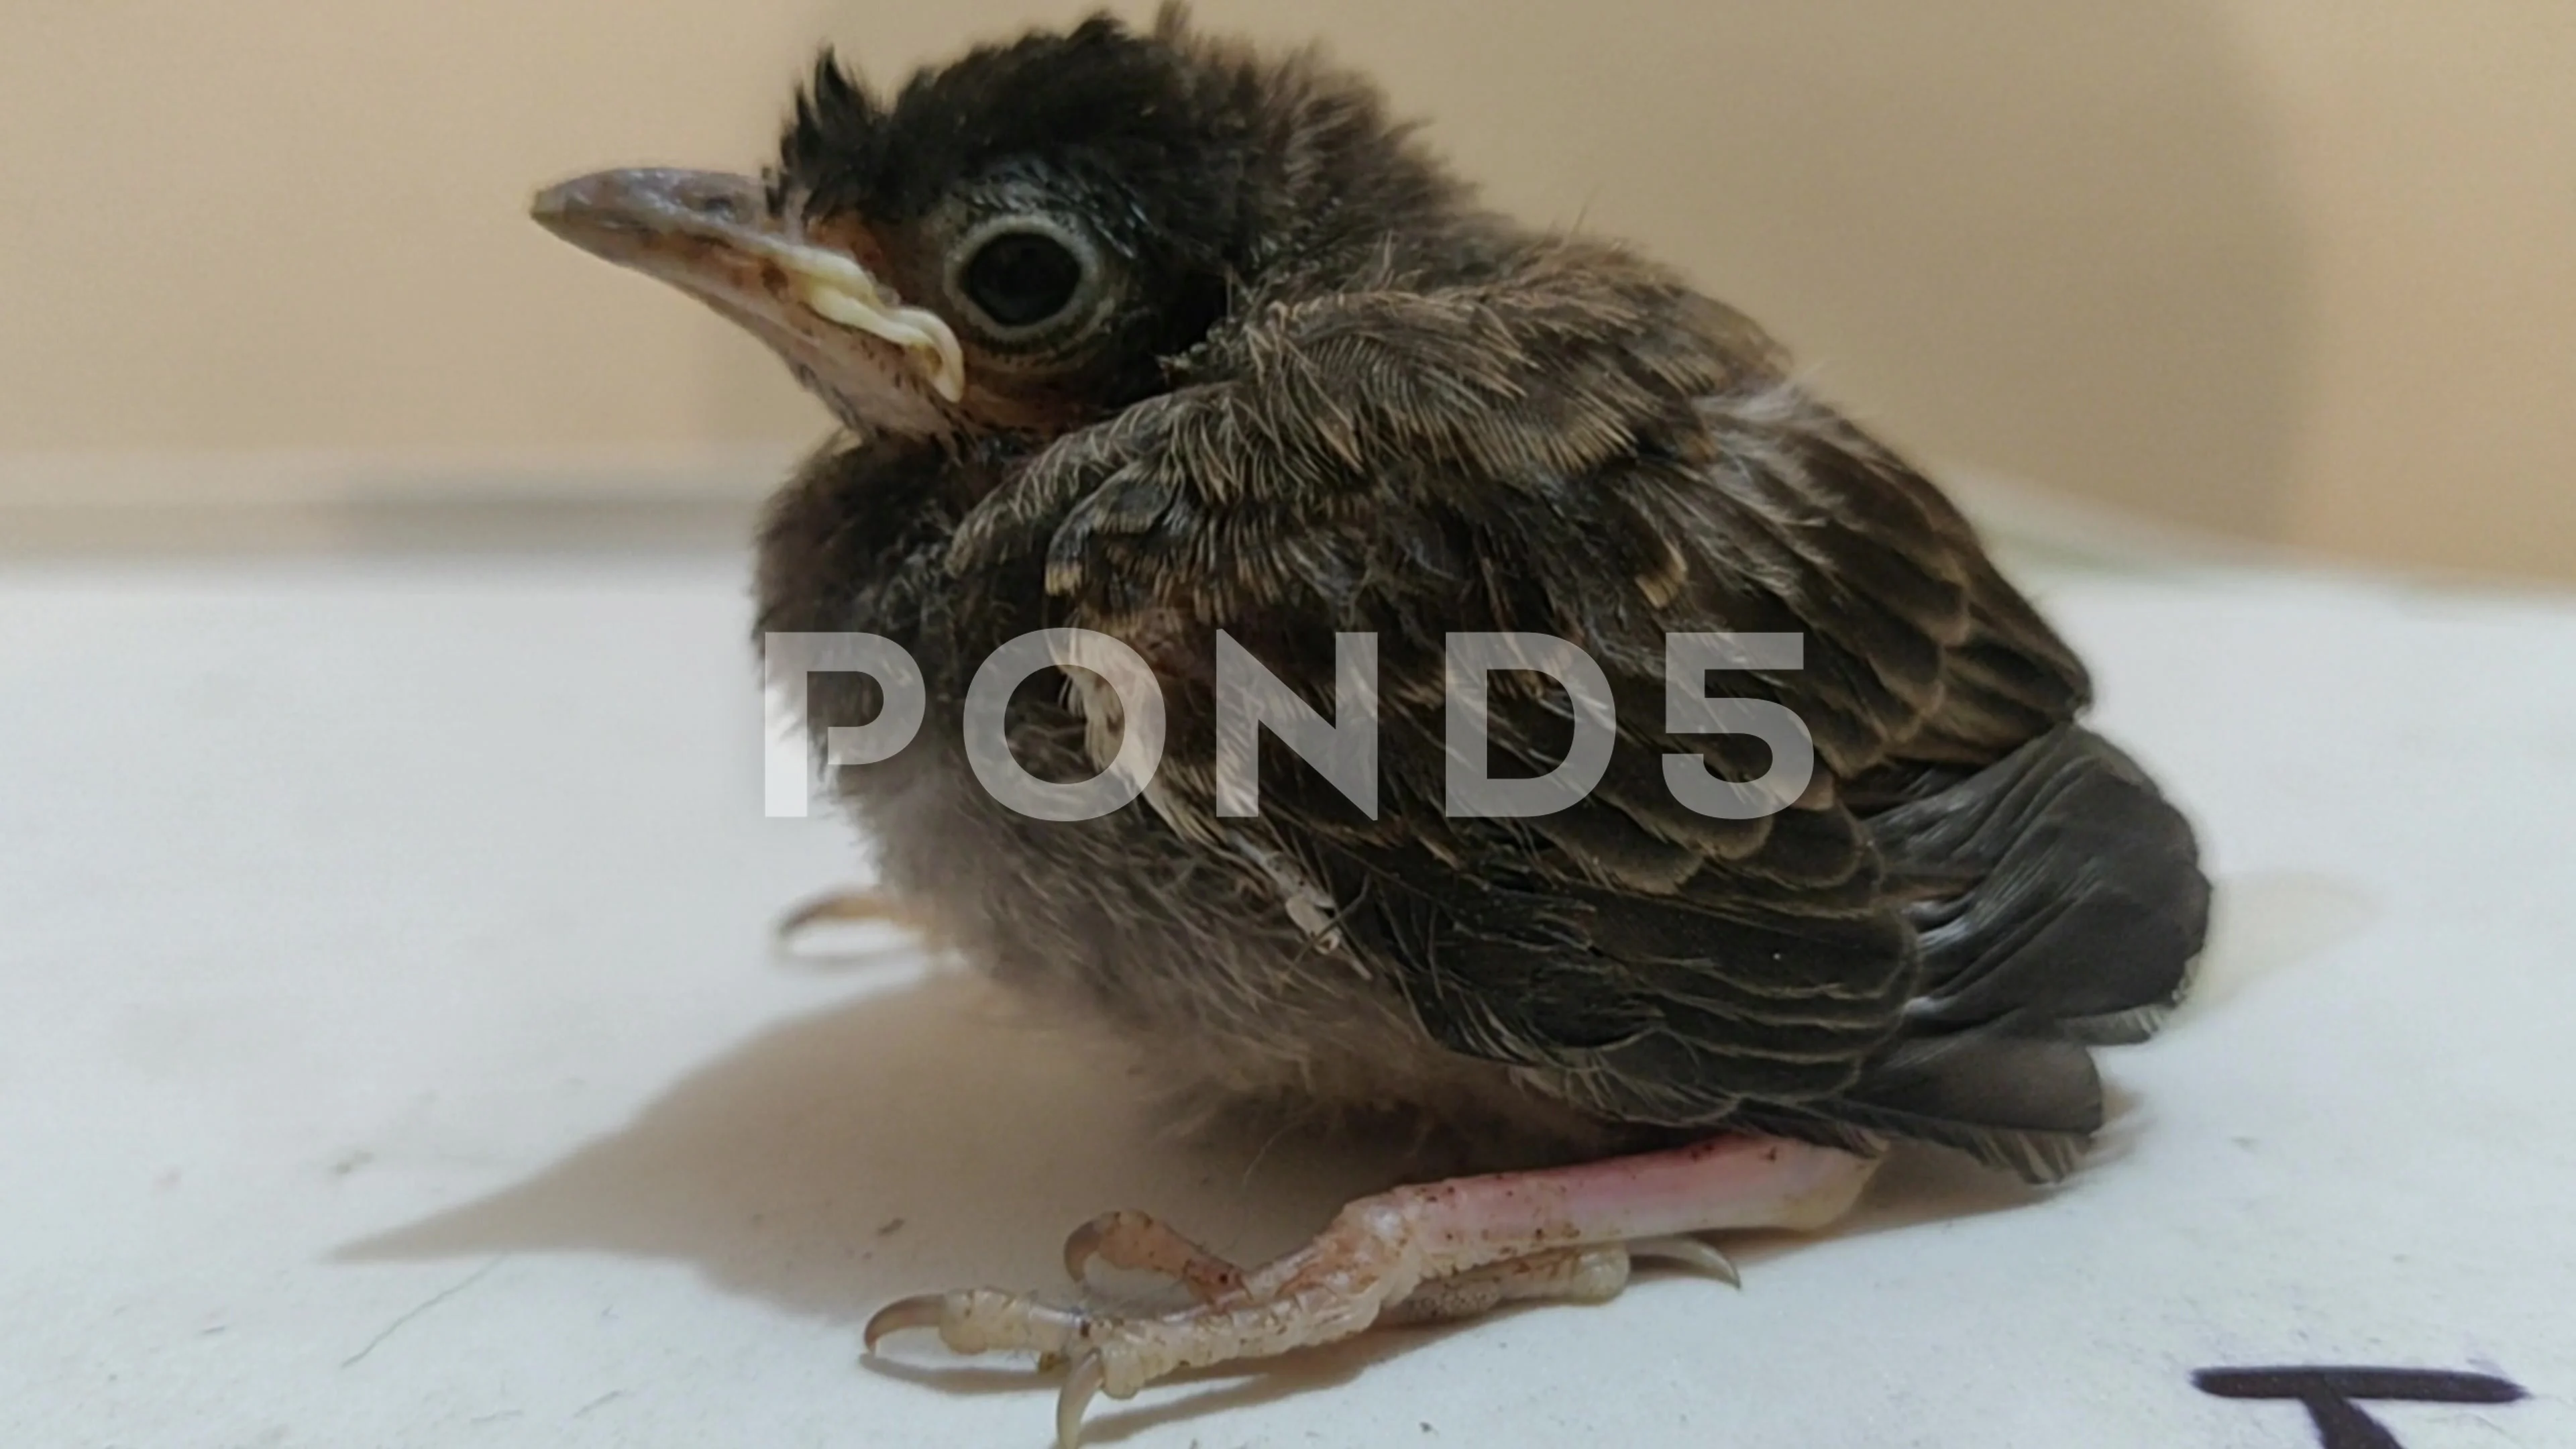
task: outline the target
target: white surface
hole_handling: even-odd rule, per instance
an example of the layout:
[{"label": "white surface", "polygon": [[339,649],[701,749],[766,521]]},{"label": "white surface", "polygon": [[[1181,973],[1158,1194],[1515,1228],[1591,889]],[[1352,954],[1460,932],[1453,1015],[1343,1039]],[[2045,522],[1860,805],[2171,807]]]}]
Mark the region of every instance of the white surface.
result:
[{"label": "white surface", "polygon": [[[1009,1363],[953,1368],[914,1344],[895,1367],[858,1364],[855,1323],[888,1295],[961,1283],[1056,1284],[1060,1234],[1102,1207],[1143,1205],[1244,1254],[1282,1247],[1387,1168],[1296,1151],[1191,1152],[1156,1139],[1113,1064],[1015,1024],[973,985],[890,956],[837,969],[774,960],[765,939],[774,912],[850,868],[839,826],[764,819],[740,559],[682,556],[17,566],[0,579],[0,1444],[240,1449],[370,1446],[1044,1446],[1052,1387]],[[2576,1444],[2576,851],[2576,609],[2306,581],[2065,575],[2043,593],[2103,678],[2103,724],[2160,772],[2203,823],[2223,905],[2201,1000],[2159,1041],[2109,1058],[2133,1106],[2112,1147],[2068,1190],[2031,1202],[1935,1162],[1902,1165],[1853,1230],[1747,1261],[1745,1292],[1660,1278],[1605,1308],[1540,1310],[1313,1355],[1276,1374],[1165,1386],[1095,1413],[1093,1442],[1138,1445],[2288,1446],[2315,1442],[2300,1410],[2205,1398],[2188,1381],[2198,1366],[2361,1362],[2501,1372],[2536,1396],[2502,1408],[2387,1407],[2406,1445]]]}]

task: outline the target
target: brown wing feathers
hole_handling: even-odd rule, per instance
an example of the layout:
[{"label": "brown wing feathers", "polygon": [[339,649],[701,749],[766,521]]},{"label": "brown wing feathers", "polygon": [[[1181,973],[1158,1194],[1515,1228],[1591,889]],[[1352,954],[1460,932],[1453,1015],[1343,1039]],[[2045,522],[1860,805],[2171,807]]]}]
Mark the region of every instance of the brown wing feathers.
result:
[{"label": "brown wing feathers", "polygon": [[[1266,662],[1316,698],[1329,697],[1332,629],[1381,634],[1383,808],[1373,822],[1269,769],[1260,832],[1337,902],[1345,947],[1399,982],[1426,1030],[1454,1050],[1518,1067],[1529,1086],[1610,1118],[1678,1127],[1736,1122],[1854,1142],[1891,1134],[1939,1140],[2037,1178],[2060,1173],[2100,1121],[2099,1085],[2078,1040],[2130,1030],[2176,993],[2205,899],[2185,826],[2123,758],[2071,722],[2089,689],[2072,655],[1988,564],[1968,527],[1928,484],[1790,382],[1750,325],[1607,249],[1558,243],[1528,252],[1510,276],[1426,293],[1390,287],[1262,310],[1187,360],[1193,384],[1058,444],[969,519],[949,557],[961,569],[1040,546],[1069,621],[1116,634],[1175,613],[1270,643]],[[1444,818],[1440,696],[1396,682],[1436,679],[1442,633],[1476,629],[1550,632],[1583,646],[1611,676],[1622,734],[1603,787],[1562,814],[1507,821]],[[1826,776],[1797,806],[1761,821],[1716,821],[1683,809],[1661,784],[1660,756],[1694,750],[1731,779],[1761,773],[1768,749],[1745,736],[1667,736],[1661,710],[1666,631],[1799,631],[1804,668],[1718,674],[1719,690],[1788,704],[1809,727]],[[1562,691],[1526,676],[1496,690],[1491,740],[1500,773],[1541,773],[1563,756],[1571,712]],[[1207,672],[1167,670],[1184,694]]]}]

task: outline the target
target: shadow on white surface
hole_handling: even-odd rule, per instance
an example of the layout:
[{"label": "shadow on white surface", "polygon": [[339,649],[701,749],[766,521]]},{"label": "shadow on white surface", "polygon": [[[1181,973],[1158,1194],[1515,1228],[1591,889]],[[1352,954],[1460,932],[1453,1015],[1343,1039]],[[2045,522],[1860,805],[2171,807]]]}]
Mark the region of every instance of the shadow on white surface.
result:
[{"label": "shadow on white surface", "polygon": [[[1190,1225],[1220,1251],[1251,1258],[1284,1251],[1323,1223],[1341,1202],[1406,1177],[1399,1154],[1368,1144],[1305,1142],[1186,1144],[1157,1131],[1133,1077],[1109,1050],[1027,1024],[984,982],[955,971],[912,971],[849,1002],[767,1030],[682,1079],[620,1129],[506,1189],[338,1250],[342,1263],[535,1253],[599,1253],[689,1263],[720,1288],[852,1327],[892,1296],[981,1283],[1073,1290],[1062,1274],[1060,1245],[1069,1229],[1111,1206],[1141,1205]],[[1301,1356],[1278,1372],[1200,1376],[1201,1387],[1099,1420],[1091,1437],[1111,1442],[1176,1417],[1343,1382],[1420,1333],[1384,1336]],[[1049,1385],[1019,1364],[940,1360],[911,1345],[889,1345],[896,1356],[868,1365],[884,1376],[970,1392],[1031,1392]]]},{"label": "shadow on white surface", "polygon": [[934,971],[877,988],[832,1008],[770,1028],[678,1081],[625,1126],[510,1188],[341,1250],[351,1260],[485,1255],[497,1251],[600,1252],[694,1263],[721,1287],[834,1321],[857,1322],[887,1296],[954,1279],[1043,1282],[1062,1277],[1055,1246],[1074,1224],[1136,1193],[1175,1213],[1192,1209],[1238,1243],[1330,1192],[1303,1189],[1284,1163],[1225,1160],[1153,1141],[1136,1087],[1106,1052],[1015,1023],[991,989],[963,974]]},{"label": "shadow on white surface", "polygon": [[[1134,1074],[1107,1048],[1031,1024],[978,977],[879,957],[870,969],[895,975],[828,1009],[766,1030],[681,1079],[622,1127],[511,1187],[339,1249],[340,1262],[492,1257],[535,1252],[607,1254],[688,1263],[721,1289],[852,1327],[889,1298],[928,1289],[985,1284],[1038,1287],[1069,1298],[1058,1247],[1071,1227],[1110,1207],[1138,1206],[1167,1217],[1229,1256],[1252,1261],[1292,1248],[1349,1198],[1432,1171],[1391,1144],[1288,1136],[1264,1141],[1182,1142],[1159,1130]],[[2259,977],[2321,953],[2367,923],[2367,899],[2334,880],[2262,874],[2229,883],[2203,981],[2209,1011]],[[1260,1369],[1183,1377],[1181,1393],[1100,1418],[1093,1437],[1113,1442],[1175,1419],[1348,1382],[1380,1359],[1457,1330],[1380,1333]],[[1835,1237],[1846,1238],[2025,1207],[2048,1197],[1946,1152],[1900,1149]],[[952,1361],[904,1344],[868,1368],[893,1379],[971,1393],[1033,1393],[1048,1383],[1010,1362]],[[1802,1245],[1791,1235],[1757,1235],[1728,1244],[1747,1267]],[[2116,1158],[2153,1112],[2123,1101],[2101,1157]],[[1098,1298],[1141,1307],[1118,1279]]]}]

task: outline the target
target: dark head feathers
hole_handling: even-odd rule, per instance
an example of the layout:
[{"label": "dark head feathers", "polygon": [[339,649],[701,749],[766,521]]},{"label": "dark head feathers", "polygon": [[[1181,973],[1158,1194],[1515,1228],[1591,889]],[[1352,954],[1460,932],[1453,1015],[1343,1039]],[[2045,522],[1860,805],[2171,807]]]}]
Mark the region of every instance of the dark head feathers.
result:
[{"label": "dark head feathers", "polygon": [[814,213],[849,211],[886,221],[911,221],[952,191],[1014,174],[1036,173],[1091,194],[1098,205],[1130,211],[1143,232],[1193,240],[1219,254],[1239,251],[1245,231],[1241,203],[1252,116],[1226,104],[1224,77],[1182,45],[1176,15],[1154,34],[1141,36],[1104,14],[1064,32],[1040,32],[973,50],[944,67],[919,70],[884,103],[824,51],[783,141],[778,179]]},{"label": "dark head feathers", "polygon": [[866,205],[898,219],[916,212],[956,182],[1004,163],[1039,158],[1082,161],[1149,173],[1170,173],[1201,159],[1225,139],[1221,119],[1205,113],[1173,49],[1101,15],[1065,33],[1037,32],[1007,43],[977,48],[944,68],[917,71],[889,104],[882,104],[843,68],[829,48],[820,57],[782,149],[782,171],[805,184],[818,207]]},{"label": "dark head feathers", "polygon": [[1029,175],[1078,192],[1113,232],[1196,267],[1238,280],[1287,250],[1386,228],[1393,220],[1437,214],[1466,193],[1411,141],[1411,128],[1389,121],[1374,85],[1308,51],[1273,57],[1192,31],[1182,6],[1167,4],[1151,32],[1139,32],[1102,13],[1064,31],[1041,31],[973,49],[948,65],[918,70],[888,100],[871,91],[826,48],[796,102],[771,179],[776,202],[802,205],[810,216],[849,212],[879,221],[908,222],[958,190]]}]

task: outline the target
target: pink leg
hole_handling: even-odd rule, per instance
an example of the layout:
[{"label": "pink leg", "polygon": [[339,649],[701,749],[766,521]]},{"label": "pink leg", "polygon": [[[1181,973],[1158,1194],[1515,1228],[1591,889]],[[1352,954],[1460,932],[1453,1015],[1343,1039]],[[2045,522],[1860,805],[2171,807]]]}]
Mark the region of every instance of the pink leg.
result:
[{"label": "pink leg", "polygon": [[[1178,1369],[1273,1355],[1355,1335],[1411,1299],[1400,1317],[1451,1316],[1462,1306],[1532,1295],[1528,1285],[1564,1281],[1567,1296],[1600,1298],[1624,1281],[1627,1243],[1712,1231],[1764,1228],[1815,1230],[1842,1216],[1867,1182],[1873,1161],[1834,1150],[1768,1138],[1726,1137],[1675,1150],[1546,1171],[1499,1174],[1404,1187],[1352,1202],[1310,1244],[1227,1283],[1208,1268],[1221,1263],[1140,1214],[1119,1235],[1140,1246],[1138,1266],[1171,1266],[1201,1292],[1199,1305],[1156,1317],[1108,1318],[1042,1304],[1023,1294],[981,1289],[903,1299],[876,1314],[864,1333],[871,1351],[887,1333],[933,1327],[953,1351],[1032,1350],[1072,1364],[1057,1410],[1059,1442],[1068,1449],[1078,1440],[1082,1413],[1095,1392],[1121,1398]],[[1074,1245],[1097,1241],[1105,1220],[1077,1232]],[[1462,1275],[1481,1279],[1422,1291]],[[1489,1271],[1533,1259],[1527,1271]],[[1088,1251],[1067,1254],[1076,1269]]]}]

